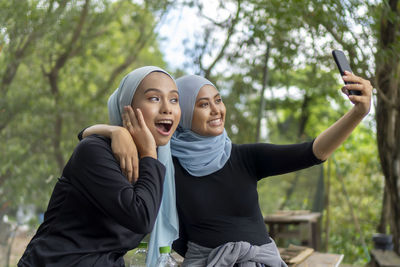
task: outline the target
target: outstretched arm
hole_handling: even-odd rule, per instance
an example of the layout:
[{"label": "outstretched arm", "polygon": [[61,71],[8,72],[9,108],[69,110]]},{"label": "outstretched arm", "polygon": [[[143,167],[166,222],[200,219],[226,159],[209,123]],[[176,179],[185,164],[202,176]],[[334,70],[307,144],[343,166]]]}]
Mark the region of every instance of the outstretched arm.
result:
[{"label": "outstretched arm", "polygon": [[[344,142],[356,127],[369,112],[371,104],[372,87],[369,81],[361,78],[351,73],[346,71],[343,80],[347,82],[354,82],[354,84],[346,84],[341,90],[349,97],[350,101],[354,104],[353,108],[331,126],[319,135],[314,142],[313,147],[313,151],[316,157],[321,160],[326,160],[334,151],[337,148]],[[348,90],[357,90],[361,91],[361,95],[348,95]]]}]

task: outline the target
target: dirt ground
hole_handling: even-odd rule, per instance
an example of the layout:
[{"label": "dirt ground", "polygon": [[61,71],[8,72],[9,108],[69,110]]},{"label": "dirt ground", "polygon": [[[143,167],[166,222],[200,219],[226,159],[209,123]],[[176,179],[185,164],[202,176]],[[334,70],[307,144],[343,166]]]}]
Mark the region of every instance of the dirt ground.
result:
[{"label": "dirt ground", "polygon": [[19,260],[24,252],[27,245],[33,236],[34,233],[29,231],[18,231],[14,240],[14,242],[11,251],[10,262],[10,266],[12,267],[16,267]]}]

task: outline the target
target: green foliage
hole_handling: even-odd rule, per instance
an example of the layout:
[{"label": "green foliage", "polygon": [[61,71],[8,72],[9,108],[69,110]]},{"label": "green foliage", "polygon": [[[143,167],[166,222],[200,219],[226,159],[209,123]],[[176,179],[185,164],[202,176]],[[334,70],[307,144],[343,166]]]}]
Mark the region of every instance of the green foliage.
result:
[{"label": "green foliage", "polygon": [[[0,161],[0,206],[7,202],[11,218],[19,205],[34,204],[38,212],[45,210],[53,187],[71,153],[78,142],[77,133],[88,125],[108,122],[107,103],[108,96],[117,88],[120,79],[130,70],[143,65],[152,65],[165,66],[157,41],[157,36],[154,30],[162,16],[168,2],[158,1],[157,5],[140,6],[129,1],[90,1],[85,12],[85,1],[18,1],[14,3],[7,1],[0,1],[1,12],[0,44],[3,48],[0,54],[0,65],[6,68],[0,68],[0,100],[0,135],[2,140],[7,140],[0,145],[1,156]],[[15,69],[15,76],[7,74]],[[157,12],[157,17],[152,16]]]}]

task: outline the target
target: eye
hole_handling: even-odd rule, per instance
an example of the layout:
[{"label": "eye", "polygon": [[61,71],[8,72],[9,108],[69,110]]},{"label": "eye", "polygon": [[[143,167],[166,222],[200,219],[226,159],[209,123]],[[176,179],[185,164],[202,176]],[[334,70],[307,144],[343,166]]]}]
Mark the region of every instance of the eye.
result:
[{"label": "eye", "polygon": [[148,100],[152,102],[156,102],[160,101],[160,98],[156,96],[151,96],[153,97],[149,97]]},{"label": "eye", "polygon": [[174,104],[175,104],[179,102],[178,98],[173,98],[169,100],[171,101],[170,102]]},{"label": "eye", "polygon": [[202,108],[204,108],[208,107],[209,103],[207,102],[202,102],[202,104],[201,102],[199,106]]},{"label": "eye", "polygon": [[219,99],[215,99],[217,100],[215,101],[217,104],[222,103],[222,98],[217,98]]}]

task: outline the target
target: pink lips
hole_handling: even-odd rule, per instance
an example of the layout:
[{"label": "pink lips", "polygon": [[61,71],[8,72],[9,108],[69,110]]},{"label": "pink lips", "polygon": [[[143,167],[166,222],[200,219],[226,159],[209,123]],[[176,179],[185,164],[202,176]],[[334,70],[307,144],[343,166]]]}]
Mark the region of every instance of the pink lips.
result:
[{"label": "pink lips", "polygon": [[160,127],[156,127],[157,131],[162,135],[165,136],[169,136],[171,132],[171,128],[169,131],[163,131],[165,130],[158,128]]}]

